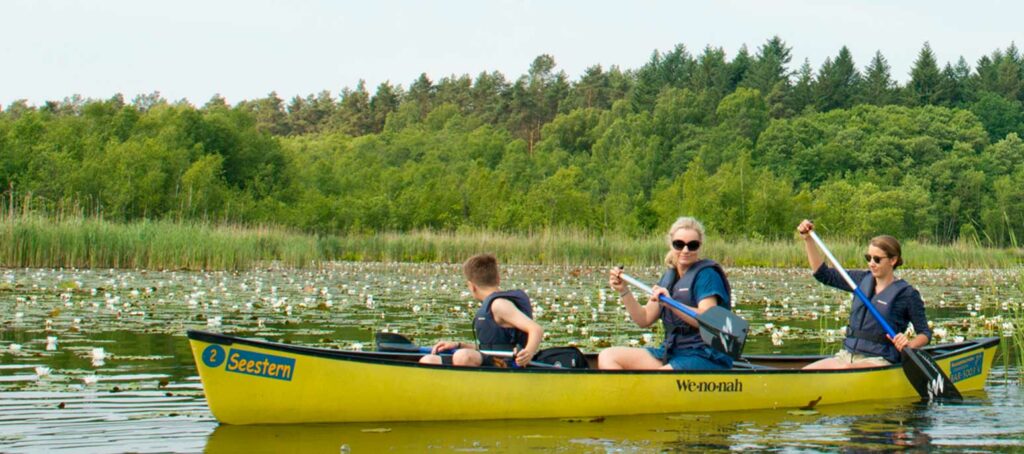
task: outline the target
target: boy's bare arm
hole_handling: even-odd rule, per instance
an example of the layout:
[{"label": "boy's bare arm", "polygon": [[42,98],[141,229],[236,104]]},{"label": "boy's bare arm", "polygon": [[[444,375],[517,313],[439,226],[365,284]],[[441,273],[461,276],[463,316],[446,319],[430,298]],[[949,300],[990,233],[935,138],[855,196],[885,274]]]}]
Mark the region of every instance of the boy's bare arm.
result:
[{"label": "boy's bare arm", "polygon": [[525,315],[510,301],[506,299],[499,298],[494,301],[491,307],[495,320],[500,326],[513,327],[528,334],[527,344],[524,349],[531,357],[537,353],[540,344],[543,337],[543,328],[535,321]]}]

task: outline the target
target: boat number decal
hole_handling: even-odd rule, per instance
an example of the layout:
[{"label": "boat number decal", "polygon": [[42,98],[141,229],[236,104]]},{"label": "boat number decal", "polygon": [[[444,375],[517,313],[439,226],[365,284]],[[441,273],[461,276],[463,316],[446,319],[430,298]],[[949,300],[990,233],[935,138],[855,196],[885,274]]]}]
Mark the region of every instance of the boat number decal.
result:
[{"label": "boat number decal", "polygon": [[213,368],[219,367],[223,363],[227,356],[225,355],[224,350],[220,345],[213,344],[208,346],[202,353],[202,359],[206,366]]},{"label": "boat number decal", "polygon": [[708,392],[743,392],[743,384],[738,378],[731,381],[707,381],[683,380],[676,379],[676,384],[679,392],[683,391],[692,393],[697,392],[703,393]]},{"label": "boat number decal", "polygon": [[982,374],[983,352],[979,352],[968,357],[956,360],[951,363],[951,371],[950,378],[952,382],[956,382]]}]

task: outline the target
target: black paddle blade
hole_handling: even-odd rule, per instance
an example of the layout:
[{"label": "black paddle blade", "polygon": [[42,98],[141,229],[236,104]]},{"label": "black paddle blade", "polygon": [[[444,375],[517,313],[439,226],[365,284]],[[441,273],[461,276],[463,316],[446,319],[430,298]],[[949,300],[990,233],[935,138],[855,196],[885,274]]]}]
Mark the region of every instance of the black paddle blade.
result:
[{"label": "black paddle blade", "polygon": [[920,351],[910,348],[903,348],[902,353],[902,367],[908,379],[923,400],[930,401],[936,400],[952,402],[962,402],[962,396],[950,379],[926,352]]},{"label": "black paddle blade", "polygon": [[749,329],[749,322],[730,311],[719,306],[715,306],[702,313],[698,320],[702,339],[707,345],[736,359],[741,357]]},{"label": "black paddle blade", "polygon": [[[411,340],[404,336],[397,333],[377,332],[375,335],[375,340],[378,351],[395,351],[401,344],[412,345],[418,349]],[[387,344],[388,350],[386,350],[381,346]],[[406,350],[398,350],[401,351],[408,351]]]},{"label": "black paddle blade", "polygon": [[[379,342],[377,345],[377,351],[382,352],[390,352],[413,353],[423,353],[422,348],[414,344],[400,343],[395,343]],[[429,347],[426,352],[429,353]]]}]

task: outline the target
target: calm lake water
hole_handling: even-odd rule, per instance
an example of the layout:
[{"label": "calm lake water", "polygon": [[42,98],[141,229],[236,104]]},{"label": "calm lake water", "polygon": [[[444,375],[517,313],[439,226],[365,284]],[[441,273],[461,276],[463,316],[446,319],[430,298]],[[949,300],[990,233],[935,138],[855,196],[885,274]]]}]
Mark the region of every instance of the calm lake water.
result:
[{"label": "calm lake water", "polygon": [[[571,452],[640,452],[672,450],[777,449],[787,451],[832,451],[915,448],[952,451],[1011,452],[1024,450],[1024,395],[1019,384],[1020,369],[1005,337],[985,391],[968,394],[961,405],[922,405],[912,400],[818,407],[815,412],[774,411],[611,417],[598,421],[553,420],[221,427],[208,411],[184,333],[193,328],[314,346],[369,349],[374,331],[387,330],[408,334],[423,345],[442,338],[471,339],[469,315],[476,305],[465,291],[458,265],[337,263],[320,271],[266,270],[247,272],[158,272],[107,270],[3,270],[0,279],[0,452],[78,451],[99,452],[238,452],[453,451],[486,452],[537,449]],[[754,327],[746,353],[831,353],[838,347],[849,298],[819,285],[802,269],[728,269],[740,312]],[[531,294],[551,346],[574,342],[589,352],[610,345],[643,345],[651,331],[632,326],[607,284],[606,269],[551,266],[505,266],[504,288],[524,288]],[[908,271],[902,275],[922,291],[936,329],[946,339],[1003,334],[1022,300],[1020,271]],[[654,282],[656,268],[629,269],[635,276]]]}]

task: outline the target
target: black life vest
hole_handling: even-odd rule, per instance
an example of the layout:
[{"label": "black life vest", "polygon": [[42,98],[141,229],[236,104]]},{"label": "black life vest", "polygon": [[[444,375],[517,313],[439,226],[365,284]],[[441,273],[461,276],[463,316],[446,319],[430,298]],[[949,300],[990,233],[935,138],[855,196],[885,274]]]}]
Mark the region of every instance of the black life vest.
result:
[{"label": "black life vest", "polygon": [[475,315],[473,324],[474,332],[479,348],[483,350],[498,350],[509,351],[516,347],[520,349],[525,348],[528,338],[527,333],[520,331],[515,328],[506,328],[501,326],[495,321],[491,306],[494,300],[500,298],[510,300],[523,314],[532,319],[532,306],[526,293],[521,290],[495,291],[485,299]]},{"label": "black life vest", "polygon": [[[731,289],[729,282],[723,269],[717,262],[707,259],[703,259],[690,266],[681,278],[677,278],[676,268],[672,267],[665,271],[658,285],[669,290],[671,298],[696,310],[699,302],[694,300],[694,288],[698,274],[706,268],[711,268],[717,272],[723,281],[727,295],[718,304],[726,309],[731,310],[731,303],[730,299]],[[661,318],[666,333],[663,345],[666,352],[666,357],[670,357],[673,350],[696,348],[706,345],[701,337],[699,328],[691,326],[667,307],[662,307]]]},{"label": "black life vest", "polygon": [[[854,294],[849,323],[844,342],[844,347],[851,352],[874,356],[880,356],[893,363],[897,363],[901,361],[900,353],[886,336],[886,332],[869,310],[858,297]],[[896,329],[890,315],[893,302],[903,290],[911,286],[902,279],[895,280],[879,294],[874,295],[876,282],[873,275],[868,273],[862,279],[858,286],[865,296],[869,296],[871,302],[889,325]]]}]

